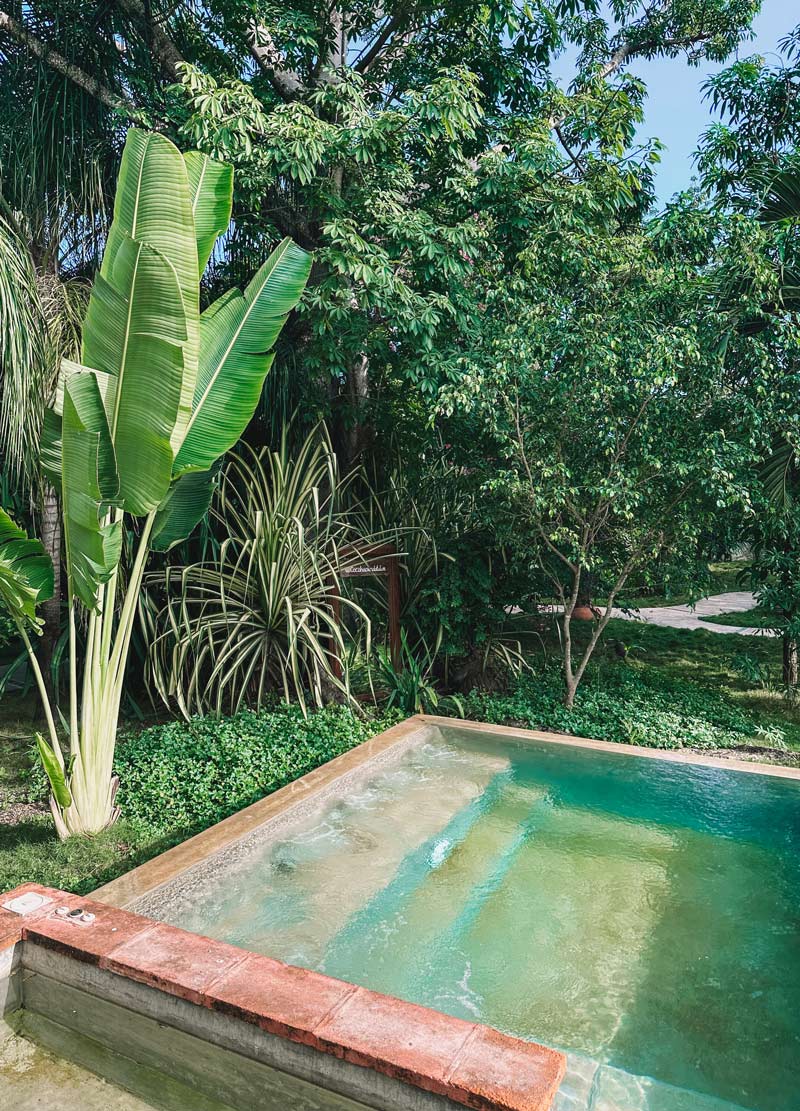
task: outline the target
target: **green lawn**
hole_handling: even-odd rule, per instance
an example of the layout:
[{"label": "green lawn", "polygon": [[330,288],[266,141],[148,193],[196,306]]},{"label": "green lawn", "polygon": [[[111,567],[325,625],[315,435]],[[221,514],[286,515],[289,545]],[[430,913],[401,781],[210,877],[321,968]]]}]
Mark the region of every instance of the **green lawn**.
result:
[{"label": "green lawn", "polygon": [[[753,713],[766,731],[777,725],[784,730],[788,748],[800,750],[800,704],[787,702],[780,691],[768,687],[778,687],[782,669],[782,651],[779,639],[760,636],[726,635],[704,630],[681,630],[621,621],[611,621],[606,632],[606,653],[614,638],[629,647],[631,657],[638,666],[646,664],[675,679],[693,681]],[[761,680],[751,678],[756,668],[760,669]]]},{"label": "green lawn", "polygon": [[[627,666],[677,684],[687,684],[687,690],[721,700],[720,705],[738,708],[752,716],[753,734],[741,742],[748,747],[777,749],[772,756],[781,761],[780,749],[769,741],[777,729],[783,734],[782,741],[790,751],[800,751],[800,703],[788,703],[779,689],[782,670],[781,644],[778,639],[759,636],[726,635],[710,631],[666,628],[635,621],[611,620],[595,656],[595,662],[584,681],[589,687],[602,688],[605,676],[613,676],[619,662],[617,650],[623,645],[629,656]],[[543,632],[544,648],[539,657],[532,657],[534,664],[540,667],[547,657],[554,665],[558,654],[558,638],[553,625]],[[587,622],[574,622],[573,635],[578,650],[590,635],[591,625]]]},{"label": "green lawn", "polygon": [[718,624],[740,627],[770,627],[774,622],[774,616],[762,608],[757,606],[750,610],[742,612],[738,611],[709,616],[701,616],[700,619],[707,623]]}]

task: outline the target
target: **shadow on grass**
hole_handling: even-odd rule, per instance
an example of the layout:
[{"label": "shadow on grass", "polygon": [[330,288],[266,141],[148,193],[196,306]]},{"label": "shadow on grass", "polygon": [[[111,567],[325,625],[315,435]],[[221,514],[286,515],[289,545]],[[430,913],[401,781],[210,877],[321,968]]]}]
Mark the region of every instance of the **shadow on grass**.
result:
[{"label": "shadow on grass", "polygon": [[147,830],[122,821],[99,835],[83,838],[75,837],[63,842],[58,839],[50,819],[43,817],[0,826],[0,892],[30,881],[70,891],[81,895],[86,894],[186,839],[194,831],[180,829],[165,831]]}]

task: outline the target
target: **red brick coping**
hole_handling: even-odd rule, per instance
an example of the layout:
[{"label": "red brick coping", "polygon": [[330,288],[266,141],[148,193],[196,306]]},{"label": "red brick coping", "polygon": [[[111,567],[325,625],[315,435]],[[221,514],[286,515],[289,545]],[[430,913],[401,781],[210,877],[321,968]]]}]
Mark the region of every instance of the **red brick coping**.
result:
[{"label": "red brick coping", "polygon": [[[376,1071],[480,1111],[548,1111],[565,1071],[565,1057],[555,1050],[513,1038],[488,1027],[449,1016],[151,920],[107,904],[30,883],[0,897],[0,904],[29,892],[52,898],[47,905],[22,915],[0,908],[0,950],[21,942],[30,942],[257,1026],[273,1034]],[[58,907],[80,908],[96,916],[87,925],[57,916]]]}]

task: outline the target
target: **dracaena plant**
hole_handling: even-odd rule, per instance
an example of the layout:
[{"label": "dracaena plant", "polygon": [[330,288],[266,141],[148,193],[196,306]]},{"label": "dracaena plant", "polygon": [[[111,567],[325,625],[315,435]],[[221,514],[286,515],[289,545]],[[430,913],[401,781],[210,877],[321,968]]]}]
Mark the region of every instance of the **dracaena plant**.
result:
[{"label": "dracaena plant", "polygon": [[[273,358],[272,347],[287,317],[301,295],[310,270],[310,255],[285,239],[243,290],[233,289],[200,313],[200,279],[218,236],[228,228],[232,201],[232,168],[195,151],[183,155],[166,137],[133,129],[128,134],[119,175],[113,220],[84,321],[81,363],[64,362],[54,406],[46,415],[41,464],[62,495],[70,638],[69,749],[65,759],[42,683],[50,740],[39,739],[39,750],[52,787],[51,808],[60,837],[99,832],[117,818],[113,756],[125,668],[146,559],[151,548],[164,549],[186,537],[208,510],[216,461],[237,442],[254,412]],[[0,595],[26,638],[36,622],[33,606],[47,596],[48,580],[44,553],[6,518],[0,519]],[[124,516],[131,517],[139,540],[122,588],[119,574]],[[78,609],[86,612],[85,658],[79,671],[76,629]]]}]

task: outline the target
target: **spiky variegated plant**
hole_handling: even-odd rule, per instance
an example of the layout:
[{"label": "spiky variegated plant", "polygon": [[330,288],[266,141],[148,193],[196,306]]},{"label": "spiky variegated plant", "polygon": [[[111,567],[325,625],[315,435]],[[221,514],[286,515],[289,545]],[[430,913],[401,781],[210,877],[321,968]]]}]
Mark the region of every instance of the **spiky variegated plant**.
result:
[{"label": "spiky variegated plant", "polygon": [[[133,129],[128,134],[118,182],[113,221],[84,322],[82,364],[64,362],[55,407],[47,413],[41,463],[62,494],[70,625],[69,759],[62,756],[50,706],[46,706],[50,738],[38,744],[52,788],[51,808],[60,837],[98,832],[117,818],[112,766],[122,686],[140,587],[149,549],[166,547],[187,536],[208,509],[213,482],[210,468],[238,440],[252,416],[273,358],[271,351],[281,327],[305,288],[311,256],[284,239],[243,292],[231,290],[200,314],[198,285],[216,240],[229,224],[232,199],[232,169],[195,151],[183,155],[165,137]],[[122,525],[125,514],[138,519],[138,545],[118,604]],[[80,694],[75,630],[78,605],[87,611],[86,645]],[[31,624],[30,606],[21,614],[18,605],[9,607],[21,629]],[[43,599],[42,584],[27,586]]]}]

